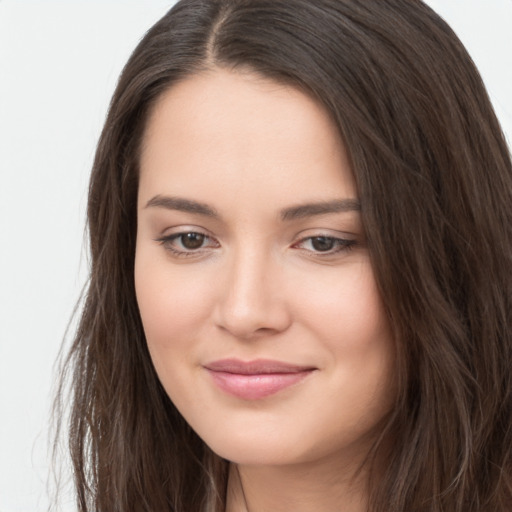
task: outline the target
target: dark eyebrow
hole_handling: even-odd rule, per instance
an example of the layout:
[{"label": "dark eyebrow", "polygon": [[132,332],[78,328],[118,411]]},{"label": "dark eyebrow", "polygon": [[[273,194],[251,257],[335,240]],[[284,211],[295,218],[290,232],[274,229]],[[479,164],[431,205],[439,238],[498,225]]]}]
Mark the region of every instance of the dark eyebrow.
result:
[{"label": "dark eyebrow", "polygon": [[219,217],[219,216],[215,209],[206,204],[183,198],[158,195],[148,201],[144,208],[155,207],[180,211],[190,213],[197,214],[209,217]]},{"label": "dark eyebrow", "polygon": [[[361,207],[359,201],[355,199],[341,199],[343,200],[324,201],[313,203],[308,203],[286,208],[281,211],[281,219],[287,221],[311,216],[352,211],[360,211]],[[215,209],[206,204],[184,198],[156,195],[146,203],[145,208],[154,207],[180,211],[212,217],[218,218],[219,216]]]},{"label": "dark eyebrow", "polygon": [[361,206],[359,201],[355,199],[341,199],[343,200],[322,201],[320,202],[304,204],[290,207],[281,211],[281,219],[285,221],[293,220],[317,215],[353,211],[361,211]]}]

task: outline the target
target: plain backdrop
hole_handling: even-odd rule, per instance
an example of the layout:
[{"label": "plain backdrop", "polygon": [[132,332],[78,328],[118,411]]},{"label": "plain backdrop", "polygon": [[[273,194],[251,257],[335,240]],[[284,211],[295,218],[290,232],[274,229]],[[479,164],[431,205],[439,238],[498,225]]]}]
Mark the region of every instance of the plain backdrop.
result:
[{"label": "plain backdrop", "polygon": [[[51,469],[47,451],[50,399],[55,379],[53,367],[75,304],[87,276],[87,255],[84,230],[87,181],[96,143],[118,74],[132,50],[145,32],[175,2],[160,0],[0,0],[0,381],[0,512],[21,512],[44,511],[48,508],[47,481]],[[512,0],[429,0],[429,4],[451,24],[470,52],[481,72],[510,143],[512,134]],[[72,511],[75,507],[65,500],[61,510]]]}]

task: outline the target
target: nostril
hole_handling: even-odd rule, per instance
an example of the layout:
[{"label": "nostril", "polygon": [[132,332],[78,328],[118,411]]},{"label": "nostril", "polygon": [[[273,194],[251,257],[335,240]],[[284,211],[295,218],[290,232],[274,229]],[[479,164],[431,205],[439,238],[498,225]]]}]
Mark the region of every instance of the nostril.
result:
[{"label": "nostril", "polygon": [[223,330],[240,339],[250,339],[273,335],[282,332],[287,329],[290,323],[290,317],[286,303],[274,301],[274,302],[267,301],[266,303],[249,307],[245,307],[240,303],[219,305],[216,321],[217,326]]}]

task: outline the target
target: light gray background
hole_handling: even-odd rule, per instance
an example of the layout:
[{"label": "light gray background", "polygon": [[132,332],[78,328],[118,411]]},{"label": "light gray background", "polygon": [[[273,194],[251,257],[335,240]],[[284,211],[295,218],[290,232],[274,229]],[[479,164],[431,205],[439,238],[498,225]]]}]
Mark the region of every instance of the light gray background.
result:
[{"label": "light gray background", "polygon": [[[50,467],[47,451],[50,398],[55,375],[52,368],[74,306],[86,277],[87,261],[83,240],[87,181],[96,142],[117,77],[125,61],[142,35],[175,2],[160,0],[60,0],[0,0],[0,380],[0,512],[26,512],[47,510],[47,483]],[[512,134],[512,0],[428,0],[430,4],[450,23],[466,45],[480,69],[510,143]],[[61,508],[70,512],[74,507],[69,503]]]}]

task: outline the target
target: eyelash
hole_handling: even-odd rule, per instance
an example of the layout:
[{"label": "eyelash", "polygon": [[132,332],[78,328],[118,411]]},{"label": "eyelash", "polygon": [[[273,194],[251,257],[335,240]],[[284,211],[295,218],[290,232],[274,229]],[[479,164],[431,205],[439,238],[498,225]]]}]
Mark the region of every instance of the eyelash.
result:
[{"label": "eyelash", "polygon": [[[207,247],[202,245],[196,249],[179,249],[174,246],[175,241],[181,239],[181,243],[183,247],[183,238],[187,235],[197,235],[201,237],[204,237],[204,241],[209,241],[214,239],[203,233],[196,231],[185,231],[156,239],[167,251],[171,252],[174,256],[179,257],[187,257],[194,256],[198,254]],[[215,241],[213,247],[217,247],[220,245]]]},{"label": "eyelash", "polygon": [[298,247],[308,242],[313,245],[314,240],[322,240],[331,242],[334,246],[334,248],[323,251],[307,249],[303,249],[315,255],[327,257],[343,252],[352,250],[357,243],[356,240],[350,239],[345,239],[337,237],[326,235],[316,235],[314,236],[306,237],[300,240],[292,247]]},{"label": "eyelash", "polygon": [[[212,247],[219,247],[219,243],[211,237],[203,233],[196,231],[185,231],[156,239],[165,249],[177,257],[189,257],[198,255],[205,249],[210,247],[203,245],[206,242],[210,241]],[[346,239],[325,235],[317,235],[302,238],[291,247],[300,249],[316,256],[327,257],[343,252],[347,252],[353,249],[357,245],[357,241],[352,239]],[[179,249],[175,247],[174,243],[181,238],[181,244],[183,247],[183,237],[187,235],[196,235],[204,238],[201,246],[196,249]],[[321,239],[333,243],[334,247],[325,251],[310,249],[306,249],[302,246],[308,242],[312,244],[314,240],[319,240]]]}]

